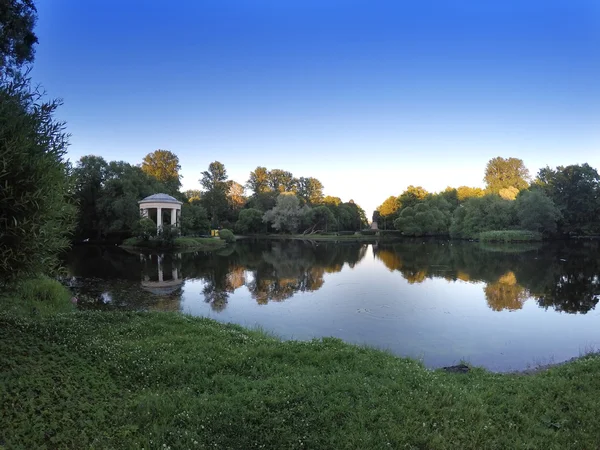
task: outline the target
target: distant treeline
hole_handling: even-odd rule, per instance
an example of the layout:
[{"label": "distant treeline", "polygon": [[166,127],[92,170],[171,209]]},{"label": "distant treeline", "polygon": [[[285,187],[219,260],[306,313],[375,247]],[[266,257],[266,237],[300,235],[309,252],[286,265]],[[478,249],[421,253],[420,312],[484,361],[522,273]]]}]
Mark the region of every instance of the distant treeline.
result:
[{"label": "distant treeline", "polygon": [[98,156],[83,156],[70,171],[71,187],[70,198],[78,210],[74,239],[105,239],[109,237],[127,237],[139,233],[140,221],[138,201],[149,195],[157,193],[167,193],[183,202],[180,227],[183,234],[190,235],[208,234],[211,228],[229,228],[239,233],[252,234],[272,232],[296,233],[300,232],[358,230],[368,226],[364,211],[351,200],[344,202],[338,197],[324,196],[322,183],[314,177],[295,177],[288,171],[258,167],[251,172],[245,186],[229,179],[224,165],[217,161],[210,163],[207,170],[198,175],[202,189],[182,192],[179,159],[174,153],[164,150],[158,150],[147,155],[139,166],[119,161],[108,162]]},{"label": "distant treeline", "polygon": [[486,189],[462,186],[457,188],[450,188],[438,193],[429,193],[421,187],[410,186],[398,197],[391,196],[378,207],[373,216],[380,228],[395,229],[409,236],[424,236],[447,235],[458,238],[478,238],[481,233],[490,231],[521,230],[539,233],[546,238],[562,236],[587,236],[600,234],[600,176],[596,170],[587,164],[562,166],[552,169],[548,167],[541,169],[533,181],[521,159],[496,157],[488,162],[485,173]]}]

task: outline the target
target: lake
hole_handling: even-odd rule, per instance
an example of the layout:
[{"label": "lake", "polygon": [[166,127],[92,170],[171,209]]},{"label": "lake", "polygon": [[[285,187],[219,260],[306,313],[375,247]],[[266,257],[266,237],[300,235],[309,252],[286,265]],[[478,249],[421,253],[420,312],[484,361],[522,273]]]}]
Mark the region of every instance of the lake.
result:
[{"label": "lake", "polygon": [[596,308],[600,293],[600,250],[597,242],[563,241],[546,244],[494,245],[474,242],[417,240],[378,244],[305,242],[272,240],[244,241],[214,253],[197,252],[166,254],[130,252],[117,247],[78,246],[65,256],[67,275],[64,280],[80,297],[80,308],[178,311],[262,329],[282,338],[303,340],[331,335],[347,342],[386,349],[398,355],[421,359],[425,365],[432,368],[452,365],[464,361],[496,371],[521,370],[541,364],[557,363],[600,348],[600,311]]}]

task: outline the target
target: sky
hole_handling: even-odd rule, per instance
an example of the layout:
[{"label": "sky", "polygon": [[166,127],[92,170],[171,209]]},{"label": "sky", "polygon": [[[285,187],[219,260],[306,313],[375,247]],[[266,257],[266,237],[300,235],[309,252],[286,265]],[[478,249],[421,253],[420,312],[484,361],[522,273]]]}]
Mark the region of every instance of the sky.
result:
[{"label": "sky", "polygon": [[180,157],[184,189],[200,188],[198,180],[211,161],[223,162],[230,178],[243,184],[256,166],[288,170],[296,176],[315,177],[323,182],[326,194],[357,202],[368,215],[390,195],[398,195],[409,185],[419,185],[432,192],[450,186],[482,186],[486,162],[496,156],[521,158],[534,176],[541,167],[584,163],[600,168],[600,2],[593,0],[416,1],[346,0],[178,0],[39,0],[37,32],[39,39],[32,77],[52,96],[65,100],[56,117],[66,121],[71,136],[70,160],[93,154],[138,165],[146,154],[158,149],[168,149]]}]

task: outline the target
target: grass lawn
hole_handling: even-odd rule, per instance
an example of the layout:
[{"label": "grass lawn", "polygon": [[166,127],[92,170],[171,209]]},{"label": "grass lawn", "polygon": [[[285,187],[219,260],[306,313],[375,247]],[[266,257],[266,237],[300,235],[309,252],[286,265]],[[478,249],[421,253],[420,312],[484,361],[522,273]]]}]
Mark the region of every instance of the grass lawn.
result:
[{"label": "grass lawn", "polygon": [[69,294],[46,280],[0,297],[0,448],[13,449],[49,448],[242,449],[535,449],[598,448],[600,441],[600,358],[591,356],[532,375],[499,375],[476,369],[465,375],[425,369],[419,362],[329,339],[308,342],[280,341],[259,332],[174,313],[83,312],[69,311]]},{"label": "grass lawn", "polygon": [[537,242],[542,241],[542,237],[541,233],[525,230],[501,230],[499,231],[489,231],[480,233],[478,237],[479,241],[498,242]]},{"label": "grass lawn", "polygon": [[[222,239],[209,237],[208,238],[188,237],[179,237],[175,239],[175,244],[174,249],[183,249],[207,251],[220,249],[226,247],[227,243]],[[125,240],[122,245],[123,247],[130,248],[161,248],[161,242],[152,240],[145,241],[137,237],[133,237]]]}]

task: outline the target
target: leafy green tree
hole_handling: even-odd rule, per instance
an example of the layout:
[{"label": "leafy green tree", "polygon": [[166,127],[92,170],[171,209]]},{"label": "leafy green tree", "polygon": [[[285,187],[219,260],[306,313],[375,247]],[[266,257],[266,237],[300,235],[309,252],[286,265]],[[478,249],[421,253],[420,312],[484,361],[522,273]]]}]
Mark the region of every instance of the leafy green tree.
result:
[{"label": "leafy green tree", "polygon": [[522,160],[517,158],[507,158],[497,157],[490,160],[487,165],[484,178],[488,191],[497,194],[500,190],[513,187],[520,191],[528,187],[530,175]]},{"label": "leafy green tree", "polygon": [[517,220],[513,201],[503,199],[495,194],[491,194],[478,198],[470,198],[462,205],[455,210],[450,229],[450,233],[452,237],[465,238],[475,238],[480,233],[486,231],[505,230],[513,228],[517,225]]},{"label": "leafy green tree", "polygon": [[96,207],[100,231],[103,236],[124,236],[134,233],[135,227],[140,218],[138,201],[145,197],[164,190],[164,185],[154,178],[143,172],[141,168],[122,161],[111,161],[108,165],[102,190],[97,202]]},{"label": "leafy green tree", "polygon": [[187,201],[191,203],[200,202],[201,200],[202,194],[200,190],[187,190],[183,193]]},{"label": "leafy green tree", "polygon": [[266,211],[271,209],[275,206],[277,197],[280,194],[276,191],[268,191],[266,192],[262,192],[257,194],[253,194],[248,201],[247,206],[251,208],[257,209],[262,211]]},{"label": "leafy green tree", "polygon": [[169,194],[176,194],[181,186],[181,177],[179,173],[181,169],[177,155],[169,151],[160,149],[146,155],[143,160],[141,167],[144,173],[157,179],[166,186]]},{"label": "leafy green tree", "polygon": [[99,239],[101,235],[100,217],[98,211],[98,202],[102,195],[102,190],[107,177],[108,163],[101,157],[90,155],[80,158],[72,172],[72,176],[74,189],[73,197],[78,208],[77,221],[77,225],[75,231],[75,237],[81,239],[93,237]]},{"label": "leafy green tree", "polygon": [[547,167],[540,170],[535,184],[542,189],[545,194],[552,199],[562,215],[559,225],[559,231],[572,234],[595,234],[600,232],[600,205],[599,201],[600,195],[600,176],[596,170],[587,164],[579,165],[559,166],[555,170]]},{"label": "leafy green tree", "polygon": [[236,240],[234,233],[231,230],[227,229],[223,229],[219,231],[219,237],[224,240],[228,243],[234,243]]},{"label": "leafy green tree", "polygon": [[281,232],[286,232],[293,233],[297,232],[307,211],[309,208],[307,206],[301,207],[298,197],[292,193],[284,192],[277,197],[277,201],[275,207],[264,214],[263,221],[271,223],[272,227]]},{"label": "leafy green tree", "polygon": [[417,203],[421,202],[426,199],[429,194],[425,189],[420,186],[414,187],[416,186],[411,185],[398,197],[398,201],[401,208],[414,207]]},{"label": "leafy green tree", "polygon": [[263,215],[263,211],[253,208],[248,208],[240,211],[238,219],[236,223],[236,231],[243,234],[248,233],[259,233],[265,229],[265,226],[262,219]]},{"label": "leafy green tree", "polygon": [[259,166],[253,171],[250,174],[249,180],[247,181],[246,186],[252,193],[254,195],[258,195],[262,193],[265,193],[271,190],[269,183],[269,174],[268,170],[264,167]]},{"label": "leafy green tree", "polygon": [[306,211],[305,219],[308,227],[304,232],[310,232],[323,231],[327,232],[331,229],[337,229],[335,216],[327,206],[318,206]]},{"label": "leafy green tree", "polygon": [[443,212],[437,207],[432,205],[428,202],[417,203],[414,207],[403,208],[398,218],[393,222],[396,229],[402,231],[404,235],[415,236],[442,235],[448,233],[450,218],[448,212]]},{"label": "leafy green tree", "polygon": [[[28,80],[17,77],[11,81],[0,82],[0,284],[19,277],[46,272],[56,264],[55,254],[69,245],[65,236],[72,228],[74,209],[66,200],[68,192],[67,165],[65,158],[69,138],[64,131],[64,123],[55,120],[54,115],[59,105],[57,101],[44,102],[40,95],[30,89]],[[0,47],[0,59],[6,65],[6,60],[24,58],[17,53],[7,53],[6,47]],[[6,37],[0,37],[0,46],[6,46]],[[18,43],[8,43],[9,52]],[[0,36],[5,32],[0,25]]]},{"label": "leafy green tree", "polygon": [[323,199],[323,185],[318,179],[311,177],[306,178],[301,176],[297,181],[297,194],[299,198],[303,200],[307,204],[313,206],[321,203]]},{"label": "leafy green tree", "polygon": [[229,208],[233,215],[237,217],[238,212],[243,208],[247,200],[244,194],[244,187],[240,184],[232,180],[231,179],[228,183],[227,197]]},{"label": "leafy green tree", "polygon": [[211,224],[208,218],[208,214],[205,208],[196,202],[186,203],[182,204],[181,219],[181,230],[183,235],[203,235],[209,233]]},{"label": "leafy green tree", "polygon": [[529,230],[541,232],[547,234],[554,234],[557,229],[557,222],[561,216],[560,212],[552,200],[548,197],[540,190],[536,189],[531,191],[524,191],[517,197],[515,205],[517,215],[521,228]]},{"label": "leafy green tree", "polygon": [[328,205],[338,206],[339,205],[342,203],[341,199],[338,197],[329,196],[325,196],[322,201],[323,204]]},{"label": "leafy green tree", "polygon": [[15,70],[26,63],[30,63],[33,61],[35,52],[34,45],[38,43],[37,37],[33,31],[37,17],[37,11],[33,0],[0,0],[0,75],[5,74],[10,70]]},{"label": "leafy green tree", "polygon": [[229,187],[227,180],[227,175],[225,167],[222,163],[215,161],[210,164],[208,170],[203,172],[200,182],[204,190],[202,198],[202,203],[209,212],[212,226],[216,228],[220,216],[222,217],[226,212],[228,207],[227,194]]},{"label": "leafy green tree", "polygon": [[268,172],[268,183],[271,190],[276,191],[280,193],[289,192],[295,193],[297,188],[296,184],[297,180],[293,176],[291,172],[286,171],[278,169],[273,169]]},{"label": "leafy green tree", "polygon": [[485,191],[480,188],[476,188],[465,186],[461,186],[456,189],[457,193],[457,198],[459,202],[463,202],[470,198],[476,198],[485,196]]}]

